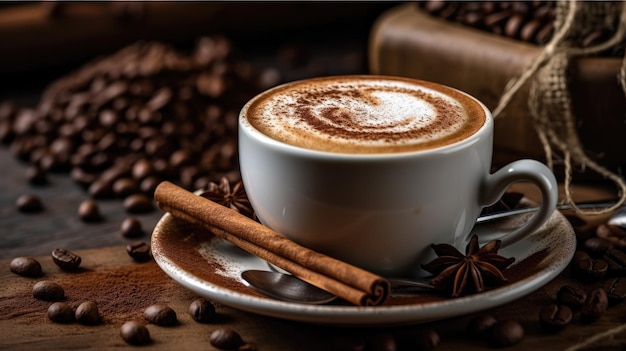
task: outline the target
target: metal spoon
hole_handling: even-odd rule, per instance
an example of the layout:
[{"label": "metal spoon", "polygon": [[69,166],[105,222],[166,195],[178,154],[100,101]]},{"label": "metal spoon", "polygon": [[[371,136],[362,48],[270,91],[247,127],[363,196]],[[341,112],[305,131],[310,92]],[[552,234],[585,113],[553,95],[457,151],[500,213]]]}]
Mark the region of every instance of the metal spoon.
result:
[{"label": "metal spoon", "polygon": [[[240,274],[247,285],[252,288],[264,294],[277,299],[290,302],[309,304],[322,304],[329,303],[338,297],[312,285],[290,274],[273,271],[255,270],[246,270]],[[425,281],[418,281],[403,279],[392,278],[388,279],[393,289],[403,288],[422,289],[433,289],[433,286]]]},{"label": "metal spoon", "polygon": [[612,215],[608,221],[608,224],[614,225],[626,230],[626,206],[620,208]]}]

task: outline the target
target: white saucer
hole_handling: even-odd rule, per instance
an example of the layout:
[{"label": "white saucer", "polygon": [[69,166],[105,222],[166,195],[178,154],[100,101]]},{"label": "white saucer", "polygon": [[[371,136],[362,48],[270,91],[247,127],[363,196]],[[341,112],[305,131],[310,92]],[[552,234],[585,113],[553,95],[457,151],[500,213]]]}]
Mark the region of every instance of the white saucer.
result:
[{"label": "white saucer", "polygon": [[[539,230],[520,242],[499,251],[501,255],[516,258],[516,262],[507,271],[513,272],[507,285],[481,293],[454,299],[445,299],[437,296],[422,295],[415,297],[391,296],[385,305],[374,307],[360,307],[342,304],[320,305],[308,305],[278,301],[264,296],[245,286],[240,276],[241,272],[248,269],[268,269],[266,262],[207,232],[192,227],[168,214],[164,215],[154,229],[151,242],[154,258],[163,271],[181,285],[203,297],[238,309],[272,317],[319,324],[340,325],[390,325],[418,323],[455,317],[499,306],[520,298],[543,286],[563,271],[573,256],[576,246],[576,238],[572,227],[562,214],[556,210],[548,222]],[[480,232],[497,232],[506,227],[519,225],[520,218],[480,226]]]}]

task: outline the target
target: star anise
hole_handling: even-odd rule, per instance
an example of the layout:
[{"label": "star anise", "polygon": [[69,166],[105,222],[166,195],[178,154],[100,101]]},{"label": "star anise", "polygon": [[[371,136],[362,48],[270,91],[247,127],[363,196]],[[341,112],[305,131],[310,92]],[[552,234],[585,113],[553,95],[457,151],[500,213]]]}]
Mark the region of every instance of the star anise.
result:
[{"label": "star anise", "polygon": [[205,191],[200,194],[202,196],[216,203],[220,204],[240,213],[252,219],[256,219],[254,211],[248,198],[243,185],[241,181],[236,182],[233,187],[226,177],[221,177],[219,184],[212,182],[208,184]]},{"label": "star anise", "polygon": [[449,294],[453,297],[461,296],[472,292],[477,293],[484,291],[489,286],[500,285],[507,282],[507,278],[501,272],[514,262],[515,258],[507,258],[496,254],[501,245],[500,239],[486,243],[481,249],[478,244],[478,237],[474,234],[466,248],[465,256],[450,244],[434,244],[430,245],[439,257],[421,267],[436,276],[430,281],[434,287]]}]

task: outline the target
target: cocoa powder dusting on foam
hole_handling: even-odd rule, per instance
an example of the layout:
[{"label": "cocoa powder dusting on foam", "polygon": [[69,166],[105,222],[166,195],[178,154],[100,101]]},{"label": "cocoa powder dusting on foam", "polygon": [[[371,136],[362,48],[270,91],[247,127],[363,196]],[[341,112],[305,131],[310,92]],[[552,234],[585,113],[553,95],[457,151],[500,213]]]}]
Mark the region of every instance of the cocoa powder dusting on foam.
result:
[{"label": "cocoa powder dusting on foam", "polygon": [[[486,115],[479,103],[458,91],[427,82],[397,79],[398,84],[390,84],[387,79],[358,77],[354,84],[351,78],[321,79],[284,86],[262,97],[249,106],[247,116],[251,124],[260,131],[277,140],[297,146],[323,151],[353,153],[377,153],[417,151],[452,144],[473,134],[484,124]],[[416,101],[422,101],[429,110],[408,109]],[[382,101],[378,93],[392,94],[392,100]]]}]

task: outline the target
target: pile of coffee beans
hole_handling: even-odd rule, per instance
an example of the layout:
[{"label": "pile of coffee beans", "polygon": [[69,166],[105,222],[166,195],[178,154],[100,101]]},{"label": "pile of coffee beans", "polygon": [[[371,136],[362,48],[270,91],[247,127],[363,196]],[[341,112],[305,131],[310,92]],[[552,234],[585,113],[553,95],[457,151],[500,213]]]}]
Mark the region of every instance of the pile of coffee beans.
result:
[{"label": "pile of coffee beans", "polygon": [[467,325],[466,330],[469,337],[477,339],[486,340],[489,345],[496,347],[508,347],[516,344],[522,341],[525,335],[524,329],[520,323],[514,320],[509,319],[500,321],[491,315],[481,315],[471,319]]},{"label": "pile of coffee beans", "polygon": [[[417,6],[432,15],[449,21],[517,40],[539,45],[544,45],[551,39],[554,33],[555,8],[558,2],[552,1],[461,1],[430,0],[421,2],[416,2]],[[593,28],[586,28],[579,43],[581,47],[589,47],[605,41],[613,35],[610,26]],[[623,56],[623,46],[605,54],[613,56]]]},{"label": "pile of coffee beans", "polygon": [[[54,82],[45,90],[38,105],[33,108],[20,108],[7,101],[0,108],[0,141],[9,146],[14,156],[30,164],[28,179],[33,183],[43,184],[47,172],[68,172],[74,181],[84,187],[92,198],[109,198],[118,197],[128,199],[124,206],[129,212],[142,213],[152,209],[139,194],[151,196],[154,189],[161,180],[179,181],[184,186],[191,189],[201,188],[211,179],[218,179],[224,176],[234,179],[239,178],[236,141],[238,112],[246,101],[260,91],[255,72],[248,62],[238,59],[229,40],[223,37],[200,38],[191,54],[182,53],[160,42],[140,42],[125,48],[112,55],[88,64],[80,69]],[[36,211],[36,206],[23,205],[23,211]]]}]

